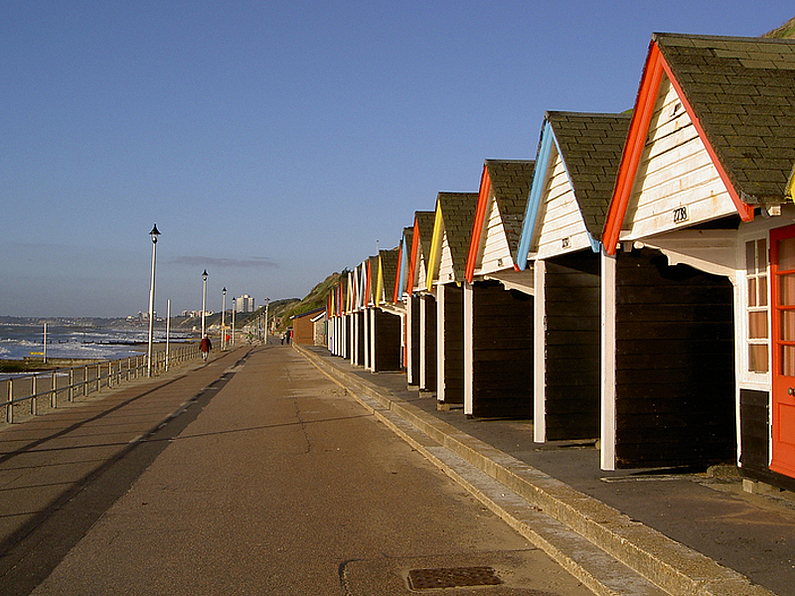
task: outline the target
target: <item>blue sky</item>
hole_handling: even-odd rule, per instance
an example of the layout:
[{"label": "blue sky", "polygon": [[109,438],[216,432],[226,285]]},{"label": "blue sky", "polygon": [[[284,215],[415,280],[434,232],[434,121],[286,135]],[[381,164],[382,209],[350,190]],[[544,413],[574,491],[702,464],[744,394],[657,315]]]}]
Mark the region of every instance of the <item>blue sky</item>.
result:
[{"label": "blue sky", "polygon": [[437,191],[477,191],[484,158],[534,159],[544,110],[615,112],[632,107],[652,31],[758,36],[795,16],[791,1],[494,1],[453,0],[368,2],[270,1],[157,1],[5,0],[0,3],[0,195],[0,316],[123,316],[148,309],[152,223],[159,227],[156,310],[163,315],[169,298],[174,312],[201,307],[201,271],[208,270],[208,309],[221,309],[221,288],[226,285],[229,299],[247,292],[258,300],[303,296],[330,273],[354,266],[377,249],[394,247],[416,211],[433,209]]}]

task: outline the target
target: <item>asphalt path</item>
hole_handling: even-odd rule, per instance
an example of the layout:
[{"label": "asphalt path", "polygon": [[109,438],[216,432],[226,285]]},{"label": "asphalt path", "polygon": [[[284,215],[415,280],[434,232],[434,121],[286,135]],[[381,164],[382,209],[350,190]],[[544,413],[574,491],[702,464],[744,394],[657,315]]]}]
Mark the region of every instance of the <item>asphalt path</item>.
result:
[{"label": "asphalt path", "polygon": [[[110,453],[95,452],[95,466],[80,478],[80,489],[68,489],[25,523],[27,534],[16,533],[16,545],[7,544],[0,579],[0,593],[51,595],[255,594],[356,596],[424,593],[413,581],[438,579],[456,569],[455,581],[477,580],[483,568],[491,569],[502,585],[453,589],[455,595],[586,596],[591,593],[406,444],[287,345],[239,349],[159,389],[176,407],[165,422],[123,447],[119,437]],[[64,520],[83,520],[72,528]],[[83,441],[91,432],[82,424]]]}]

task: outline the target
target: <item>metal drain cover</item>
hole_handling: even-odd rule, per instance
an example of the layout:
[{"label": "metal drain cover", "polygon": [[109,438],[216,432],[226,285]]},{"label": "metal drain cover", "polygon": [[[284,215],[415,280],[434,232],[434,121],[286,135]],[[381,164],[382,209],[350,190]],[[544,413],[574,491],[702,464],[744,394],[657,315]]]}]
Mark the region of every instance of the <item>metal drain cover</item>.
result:
[{"label": "metal drain cover", "polygon": [[479,567],[442,568],[432,569],[415,569],[408,572],[410,588],[416,590],[476,586],[499,585],[503,583],[492,567]]}]

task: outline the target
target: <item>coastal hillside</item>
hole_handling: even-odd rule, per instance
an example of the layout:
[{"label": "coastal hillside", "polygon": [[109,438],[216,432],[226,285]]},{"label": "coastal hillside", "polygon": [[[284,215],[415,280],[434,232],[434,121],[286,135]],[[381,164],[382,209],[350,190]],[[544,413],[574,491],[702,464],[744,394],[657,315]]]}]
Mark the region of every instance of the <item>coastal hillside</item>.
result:
[{"label": "coastal hillside", "polygon": [[795,39],[795,17],[794,17],[779,27],[765,34],[763,37],[782,39],[791,38]]}]

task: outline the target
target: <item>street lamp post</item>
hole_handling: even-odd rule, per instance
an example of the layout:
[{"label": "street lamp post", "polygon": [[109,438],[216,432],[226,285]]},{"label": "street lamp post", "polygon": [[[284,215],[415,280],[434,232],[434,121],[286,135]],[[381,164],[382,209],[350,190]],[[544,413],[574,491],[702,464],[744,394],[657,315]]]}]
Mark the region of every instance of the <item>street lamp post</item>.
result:
[{"label": "street lamp post", "polygon": [[265,314],[264,337],[264,344],[267,345],[268,341],[268,313],[269,303],[270,299],[266,297],[265,302],[266,300],[265,309]]},{"label": "street lamp post", "polygon": [[203,285],[202,298],[201,321],[201,337],[202,339],[206,336],[205,325],[206,297],[207,282],[208,276],[206,269],[202,272]]},{"label": "street lamp post", "polygon": [[147,372],[147,376],[151,377],[152,373],[152,358],[153,336],[154,310],[155,280],[156,254],[156,246],[160,233],[155,224],[150,232],[150,236],[152,243],[152,254],[151,273],[149,303],[149,322],[148,345]]},{"label": "street lamp post", "polygon": [[225,341],[225,303],[227,290],[223,286],[222,293],[222,305],[221,332],[220,345],[222,350],[226,350]]},{"label": "street lamp post", "polygon": [[231,330],[232,328],[231,337],[231,342],[233,349],[235,344],[235,323],[236,303],[236,299],[232,297],[232,311],[231,315],[232,319]]}]

